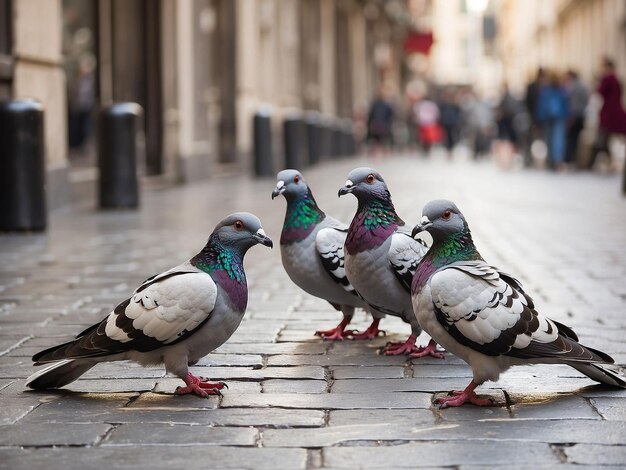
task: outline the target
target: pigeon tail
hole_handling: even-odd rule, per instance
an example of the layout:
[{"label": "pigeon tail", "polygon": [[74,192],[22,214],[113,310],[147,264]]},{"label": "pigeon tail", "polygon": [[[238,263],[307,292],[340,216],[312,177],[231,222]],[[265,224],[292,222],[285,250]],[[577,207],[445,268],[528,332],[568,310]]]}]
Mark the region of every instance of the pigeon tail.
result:
[{"label": "pigeon tail", "polygon": [[626,388],[626,376],[624,375],[622,370],[615,366],[610,366],[603,364],[596,364],[590,363],[586,364],[576,363],[570,363],[568,364],[590,378],[604,384],[622,388]]},{"label": "pigeon tail", "polygon": [[62,387],[74,381],[98,363],[96,361],[86,360],[73,360],[67,359],[56,363],[52,364],[30,376],[26,382],[26,386],[33,389],[39,390]]}]

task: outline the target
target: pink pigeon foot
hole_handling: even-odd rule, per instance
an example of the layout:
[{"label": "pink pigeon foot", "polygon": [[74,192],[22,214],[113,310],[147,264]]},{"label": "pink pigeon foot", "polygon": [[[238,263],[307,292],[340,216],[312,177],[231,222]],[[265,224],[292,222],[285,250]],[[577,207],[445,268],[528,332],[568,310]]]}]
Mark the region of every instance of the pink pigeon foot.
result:
[{"label": "pink pigeon foot", "polygon": [[345,331],[345,327],[349,324],[350,320],[349,318],[344,318],[335,328],[328,330],[320,330],[315,332],[315,335],[320,337],[325,340],[337,340],[342,341],[348,337],[348,333],[352,330]]},{"label": "pink pigeon foot", "polygon": [[431,339],[426,347],[422,347],[416,348],[415,352],[412,352],[409,357],[412,358],[420,358],[424,357],[429,356],[440,359],[444,359],[443,353],[437,350],[437,343]]},{"label": "pink pigeon foot", "polygon": [[459,407],[468,402],[476,406],[495,406],[495,401],[491,398],[480,398],[475,394],[474,390],[478,385],[472,381],[464,391],[455,391],[451,392],[452,396],[436,398],[435,402],[442,409],[450,407]]},{"label": "pink pigeon foot", "polygon": [[368,328],[363,332],[358,332],[354,330],[348,330],[344,332],[352,339],[357,340],[363,339],[370,340],[377,338],[378,336],[382,336],[386,335],[386,331],[378,329],[378,325],[381,319],[374,319]]},{"label": "pink pigeon foot", "polygon": [[223,394],[219,391],[224,388],[228,388],[224,382],[215,382],[217,383],[208,382],[207,378],[197,377],[190,373],[188,373],[185,379],[186,387],[178,387],[175,391],[175,395],[195,394],[206,399],[211,395],[221,396]]},{"label": "pink pigeon foot", "polygon": [[416,339],[416,335],[410,335],[405,342],[390,342],[384,347],[382,351],[383,355],[398,355],[409,354],[417,350],[415,346]]}]

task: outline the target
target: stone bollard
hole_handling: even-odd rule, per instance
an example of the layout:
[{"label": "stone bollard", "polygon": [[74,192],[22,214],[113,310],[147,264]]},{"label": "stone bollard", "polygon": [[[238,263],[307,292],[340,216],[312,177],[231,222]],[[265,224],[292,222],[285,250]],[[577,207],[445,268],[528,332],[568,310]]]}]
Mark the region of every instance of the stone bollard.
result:
[{"label": "stone bollard", "polygon": [[125,103],[117,103],[103,109],[99,114],[98,127],[99,193],[99,207],[104,209],[127,208],[137,208],[139,204],[139,186],[137,172],[137,159],[138,149],[137,135],[140,129],[140,118],[143,113],[141,106],[136,103],[127,102]]},{"label": "stone bollard", "polygon": [[308,166],[306,160],[306,136],[304,123],[300,115],[295,113],[286,117],[283,123],[283,131],[285,158],[285,168],[302,169]]},{"label": "stone bollard", "polygon": [[271,110],[267,108],[256,112],[253,118],[254,148],[254,169],[255,175],[261,177],[274,176],[272,156],[271,119]]},{"label": "stone bollard", "polygon": [[0,103],[0,230],[15,231],[38,231],[45,230],[47,222],[47,215],[45,195],[44,154],[43,106],[35,100],[11,100]]},{"label": "stone bollard", "polygon": [[314,111],[306,112],[305,120],[306,124],[307,149],[309,164],[314,165],[321,160],[323,143],[322,138],[323,131],[321,125],[321,119],[320,114]]},{"label": "stone bollard", "polygon": [[341,127],[341,121],[338,119],[333,119],[331,126],[331,155],[334,160],[341,157],[343,153],[343,147],[342,143],[343,139],[343,133]]}]

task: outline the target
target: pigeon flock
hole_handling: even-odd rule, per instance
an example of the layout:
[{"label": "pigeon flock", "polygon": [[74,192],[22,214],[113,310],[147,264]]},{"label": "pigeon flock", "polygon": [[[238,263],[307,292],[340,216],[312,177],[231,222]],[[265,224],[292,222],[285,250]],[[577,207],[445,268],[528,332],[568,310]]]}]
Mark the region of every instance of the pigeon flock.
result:
[{"label": "pigeon flock", "polygon": [[[385,315],[397,316],[412,327],[406,342],[386,344],[382,354],[444,358],[437,345],[468,363],[474,376],[467,387],[435,401],[443,408],[460,406],[468,402],[477,406],[494,405],[493,399],[476,396],[475,388],[486,381],[497,381],[500,373],[515,365],[546,363],[569,365],[597,382],[626,389],[626,378],[606,353],[581,345],[573,330],[540,314],[519,281],[485,262],[475,246],[466,220],[453,201],[433,200],[424,207],[420,222],[411,229],[397,214],[385,181],[374,168],[356,168],[350,172],[338,195],[353,194],[357,200],[357,209],[349,226],[322,212],[301,172],[293,169],[279,171],[271,199],[283,195],[287,204],[280,240],[282,265],[293,283],[309,294],[327,301],[343,316],[336,328],[314,332],[325,340],[372,339],[386,333],[378,327]],[[225,217],[215,228],[204,248],[190,260],[144,281],[129,298],[119,304],[104,320],[86,329],[72,341],[41,351],[33,356],[34,365],[49,364],[27,379],[26,386],[35,389],[60,388],[72,382],[100,362],[130,360],[145,366],[164,365],[166,371],[180,378],[186,385],[177,388],[175,394],[220,395],[226,384],[193,375],[188,368],[227,341],[239,326],[247,306],[248,290],[242,261],[247,250],[257,244],[273,247],[256,216],[242,211]],[[363,332],[347,329],[357,307],[372,316],[371,325]],[[417,346],[417,339],[423,330],[432,338],[426,346]],[[429,248],[418,235],[425,230],[433,237]]]}]

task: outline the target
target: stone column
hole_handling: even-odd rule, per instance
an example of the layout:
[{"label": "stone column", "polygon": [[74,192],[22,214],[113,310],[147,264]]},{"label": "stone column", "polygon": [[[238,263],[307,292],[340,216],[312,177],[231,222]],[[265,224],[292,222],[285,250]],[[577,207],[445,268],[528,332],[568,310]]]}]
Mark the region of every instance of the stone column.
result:
[{"label": "stone column", "polygon": [[42,103],[45,111],[44,124],[47,197],[49,207],[53,208],[67,203],[70,197],[68,181],[66,90],[65,77],[62,67],[62,0],[13,1],[13,27],[14,41],[13,54],[14,58],[13,99],[34,98]]}]

